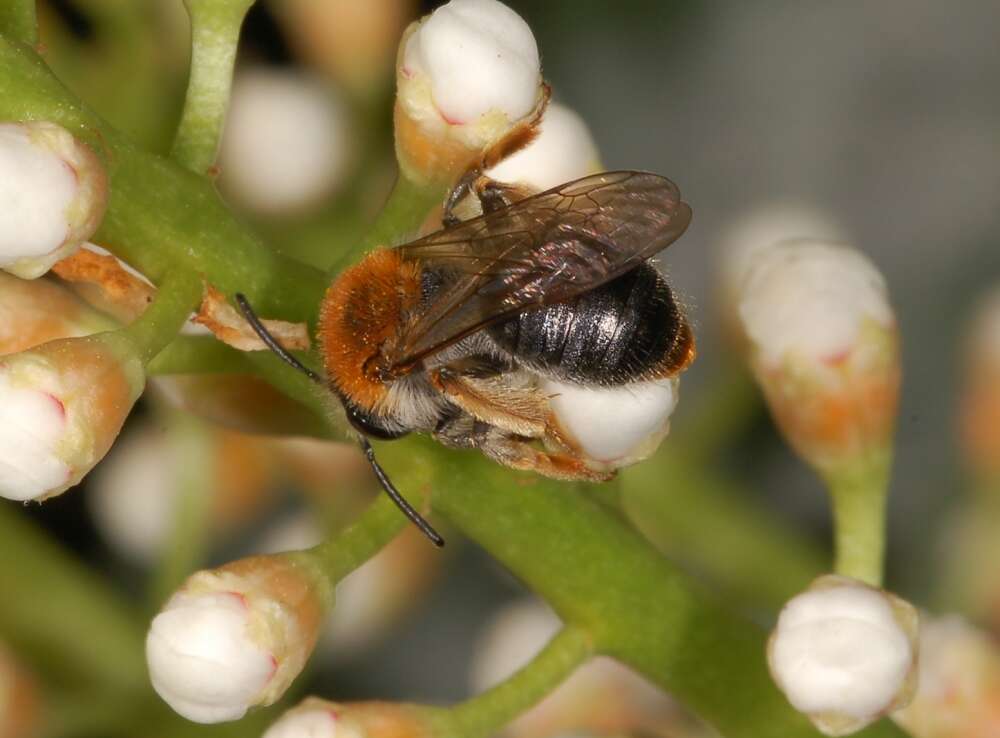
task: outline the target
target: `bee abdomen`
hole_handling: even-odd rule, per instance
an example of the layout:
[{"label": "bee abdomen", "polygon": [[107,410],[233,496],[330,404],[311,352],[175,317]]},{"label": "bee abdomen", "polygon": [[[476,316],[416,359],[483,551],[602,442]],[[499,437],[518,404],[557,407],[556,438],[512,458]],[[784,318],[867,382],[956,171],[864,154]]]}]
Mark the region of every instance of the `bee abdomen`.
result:
[{"label": "bee abdomen", "polygon": [[496,343],[521,363],[554,377],[582,384],[613,385],[675,373],[693,357],[693,344],[690,332],[666,282],[650,264],[643,265],[571,301],[524,312],[513,318],[490,327],[488,331]]}]

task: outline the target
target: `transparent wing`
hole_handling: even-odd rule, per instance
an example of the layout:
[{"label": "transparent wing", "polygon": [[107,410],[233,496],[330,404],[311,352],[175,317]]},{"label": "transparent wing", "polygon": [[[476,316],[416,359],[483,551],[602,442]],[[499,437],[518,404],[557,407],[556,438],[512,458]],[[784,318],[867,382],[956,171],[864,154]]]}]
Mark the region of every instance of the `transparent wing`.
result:
[{"label": "transparent wing", "polygon": [[456,225],[398,247],[404,259],[416,260],[439,276],[441,284],[432,303],[412,321],[388,358],[393,366],[404,368],[489,324],[529,309],[566,301],[618,277],[664,249],[684,232],[691,220],[691,208],[681,201],[677,186],[660,175],[631,171],[617,171],[588,176],[527,198],[508,207]]}]

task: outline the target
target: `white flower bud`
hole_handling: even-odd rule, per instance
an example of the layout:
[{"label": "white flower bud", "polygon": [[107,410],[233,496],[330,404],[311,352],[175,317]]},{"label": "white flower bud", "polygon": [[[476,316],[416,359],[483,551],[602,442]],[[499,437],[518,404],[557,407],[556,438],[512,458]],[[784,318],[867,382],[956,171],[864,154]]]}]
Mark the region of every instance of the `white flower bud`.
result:
[{"label": "white flower bud", "polygon": [[461,126],[473,123],[488,113],[499,112],[512,121],[529,115],[537,103],[540,80],[540,62],[538,48],[530,28],[515,12],[497,0],[453,0],[434,11],[407,40],[403,53],[402,75],[413,85],[425,85],[424,97],[404,96],[405,102],[425,115],[435,115],[450,125]]},{"label": "white flower bud", "polygon": [[844,735],[855,731],[909,702],[915,688],[917,656],[917,613],[911,605],[890,594],[845,577],[830,575],[818,578],[806,591],[790,600],[782,610],[768,645],[768,660],[772,676],[793,706],[810,717],[819,730],[828,735]]},{"label": "white flower bud", "polygon": [[808,461],[823,472],[831,472],[870,455],[884,453],[891,441],[898,401],[900,366],[898,334],[884,279],[864,254],[847,247],[819,241],[781,242],[762,253],[742,284],[739,311],[752,369],[767,398],[771,410],[789,443]]},{"label": "white flower bud", "polygon": [[919,687],[911,704],[893,715],[893,719],[917,738],[988,738],[996,734],[1000,725],[1000,645],[990,633],[977,629],[957,615],[934,617],[923,614],[921,618],[920,643]]},{"label": "white flower bud", "polygon": [[286,712],[267,729],[262,738],[367,738],[367,734],[357,722],[343,715],[338,705],[314,698],[306,700],[300,705]]},{"label": "white flower bud", "polygon": [[600,157],[592,136],[584,120],[572,110],[556,103],[550,103],[539,125],[539,134],[526,147],[512,154],[485,173],[491,178],[505,183],[526,185],[532,189],[540,191],[601,171]]},{"label": "white flower bud", "polygon": [[830,216],[819,210],[803,204],[779,202],[752,211],[731,223],[719,237],[719,270],[723,304],[727,314],[736,313],[743,282],[761,257],[772,247],[783,242],[812,240],[828,242],[842,242],[848,239],[842,228]]},{"label": "white flower bud", "polygon": [[521,125],[533,125],[546,99],[541,76],[538,49],[530,28],[514,11],[496,0],[453,0],[435,10],[432,15],[410,26],[402,40],[397,65],[397,97],[395,124],[397,157],[406,176],[413,180],[453,180]]},{"label": "white flower bud", "polygon": [[783,242],[762,253],[744,281],[739,309],[747,335],[764,362],[775,364],[791,353],[816,362],[835,361],[854,347],[867,320],[886,328],[892,328],[894,321],[884,278],[865,255],[855,250],[834,244],[814,241]]},{"label": "white flower bud", "polygon": [[225,191],[248,207],[263,212],[284,212],[313,205],[329,195],[343,182],[351,163],[350,131],[347,111],[333,89],[320,80],[302,73],[275,69],[255,68],[241,72],[236,78],[220,151],[221,184]]},{"label": "white flower bud", "polygon": [[146,428],[135,432],[130,430],[112,449],[105,462],[98,467],[88,482],[86,498],[94,521],[103,538],[128,559],[145,564],[152,563],[160,552],[170,533],[179,489],[178,471],[185,467],[173,453],[167,435],[159,428]]},{"label": "white flower bud", "polygon": [[101,163],[91,150],[58,125],[43,121],[0,124],[0,201],[5,204],[0,210],[0,267],[22,278],[31,279],[42,275],[58,260],[70,254],[97,229],[105,210],[107,199],[107,178]]},{"label": "white flower bud", "polygon": [[669,419],[677,404],[679,379],[673,378],[647,382],[637,382],[617,387],[601,388],[587,387],[544,378],[539,387],[549,398],[549,405],[566,440],[576,445],[589,458],[616,468],[640,461],[652,454],[669,431]]},{"label": "white flower bud", "polygon": [[91,337],[57,340],[0,359],[0,496],[20,501],[39,500],[59,494],[77,483],[106,454],[143,387],[144,379],[142,364],[124,345],[110,340],[110,333]]},{"label": "white flower bud", "polygon": [[334,703],[310,696],[300,704],[284,713],[265,733],[263,738],[431,738],[439,733],[434,726],[432,715],[419,707],[402,703],[378,702]]},{"label": "white flower bud", "polygon": [[92,309],[68,289],[47,279],[25,280],[0,272],[0,354],[14,353],[54,339],[83,336],[116,327],[112,320]]},{"label": "white flower bud", "polygon": [[240,719],[251,706],[271,704],[279,699],[301,670],[315,643],[319,625],[330,598],[308,574],[285,557],[250,557],[215,570],[196,573],[174,594],[151,624],[146,643],[147,660],[154,689],[178,714],[202,724]]}]

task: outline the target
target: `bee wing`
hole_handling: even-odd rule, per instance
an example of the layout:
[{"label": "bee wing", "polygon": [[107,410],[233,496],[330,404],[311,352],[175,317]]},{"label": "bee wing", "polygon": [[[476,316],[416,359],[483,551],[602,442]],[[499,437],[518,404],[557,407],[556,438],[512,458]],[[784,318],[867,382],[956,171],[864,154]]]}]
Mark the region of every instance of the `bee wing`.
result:
[{"label": "bee wing", "polygon": [[455,225],[398,248],[404,259],[417,260],[442,280],[432,303],[410,324],[389,358],[394,367],[407,367],[483,327],[529,309],[566,301],[618,277],[667,247],[683,233],[691,220],[691,208],[680,200],[679,190],[670,180],[654,174],[620,170],[589,176],[529,197],[506,208]]}]

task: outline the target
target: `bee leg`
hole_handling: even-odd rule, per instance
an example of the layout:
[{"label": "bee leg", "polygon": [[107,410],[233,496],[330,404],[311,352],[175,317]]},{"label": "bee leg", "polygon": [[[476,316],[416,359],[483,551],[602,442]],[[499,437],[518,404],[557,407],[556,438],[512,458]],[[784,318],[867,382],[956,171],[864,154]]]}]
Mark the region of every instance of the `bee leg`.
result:
[{"label": "bee leg", "polygon": [[515,469],[533,471],[546,477],[567,481],[579,481],[598,482],[607,481],[614,477],[615,472],[593,468],[574,455],[548,452],[539,450],[532,445],[531,440],[506,434],[495,428],[496,432],[487,435],[479,446],[482,453],[501,464]]},{"label": "bee leg", "polygon": [[473,188],[480,202],[483,213],[491,213],[505,208],[530,196],[534,192],[522,186],[500,182],[483,175],[474,181]]},{"label": "bee leg", "polygon": [[533,471],[546,477],[567,481],[582,481],[597,482],[606,481],[614,477],[614,472],[602,471],[587,466],[580,458],[567,454],[543,452],[534,447],[531,438],[513,435],[502,429],[479,420],[456,408],[456,412],[443,419],[432,434],[435,440],[450,448],[478,449],[491,460],[513,469]]},{"label": "bee leg", "polygon": [[446,199],[443,207],[442,224],[445,228],[455,226],[462,221],[454,212],[458,205],[465,197],[474,192],[474,184],[482,175],[481,169],[477,166],[470,169],[458,180]]}]

